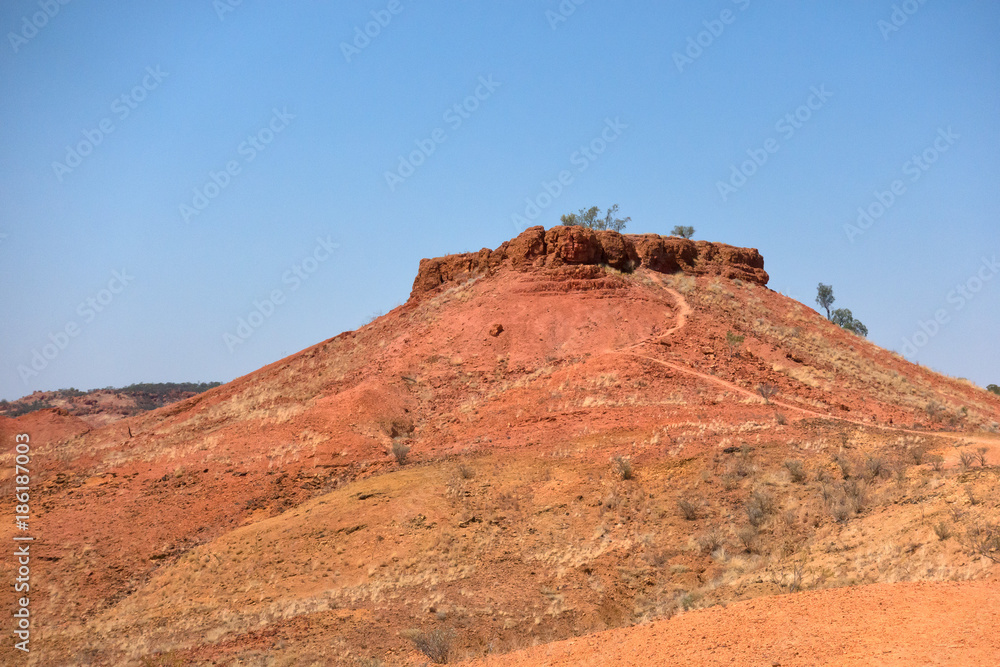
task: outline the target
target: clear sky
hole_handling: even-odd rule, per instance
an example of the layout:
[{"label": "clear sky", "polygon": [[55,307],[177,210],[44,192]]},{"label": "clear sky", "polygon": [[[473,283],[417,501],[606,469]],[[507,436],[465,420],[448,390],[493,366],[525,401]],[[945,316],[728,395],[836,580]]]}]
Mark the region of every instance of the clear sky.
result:
[{"label": "clear sky", "polygon": [[140,382],[229,380],[369,320],[405,301],[421,258],[498,246],[530,221],[552,227],[566,211],[618,203],[631,232],[668,233],[676,224],[692,225],[698,238],[760,248],[774,289],[813,306],[817,282],[833,284],[837,301],[867,325],[872,341],[950,375],[1000,384],[996,338],[1000,325],[1000,230],[1000,5],[995,0],[671,1],[544,0],[531,4],[476,0],[264,3],[259,0],[186,0],[164,3],[10,0],[0,10],[0,128],[0,397],[12,399],[38,389],[91,388]]}]

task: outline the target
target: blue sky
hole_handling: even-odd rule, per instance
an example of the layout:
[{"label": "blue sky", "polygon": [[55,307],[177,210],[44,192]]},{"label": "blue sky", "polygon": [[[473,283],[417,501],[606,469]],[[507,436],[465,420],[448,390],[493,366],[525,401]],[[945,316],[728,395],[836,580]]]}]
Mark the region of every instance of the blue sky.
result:
[{"label": "blue sky", "polygon": [[[549,227],[565,212],[617,203],[632,220],[627,231],[668,233],[676,224],[695,226],[697,238],[760,248],[774,289],[812,306],[817,282],[832,283],[838,301],[869,327],[871,340],[949,375],[1000,384],[998,252],[1000,248],[1000,5],[991,1],[689,2],[544,1],[512,9],[488,0],[266,3],[192,0],[170,3],[101,3],[15,0],[0,8],[0,118],[4,139],[0,153],[0,397],[10,399],[41,389],[101,387],[135,382],[228,380],[369,320],[406,300],[420,258],[497,246],[518,232],[517,216]],[[858,208],[872,215],[861,228]]]}]

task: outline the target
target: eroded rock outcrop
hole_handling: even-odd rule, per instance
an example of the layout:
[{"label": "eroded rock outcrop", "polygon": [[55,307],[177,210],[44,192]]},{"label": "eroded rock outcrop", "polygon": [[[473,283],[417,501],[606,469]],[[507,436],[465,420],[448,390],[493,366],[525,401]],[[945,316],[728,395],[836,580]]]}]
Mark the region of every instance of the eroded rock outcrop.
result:
[{"label": "eroded rock outcrop", "polygon": [[448,283],[465,281],[473,277],[487,275],[506,269],[520,271],[582,265],[607,265],[622,271],[632,271],[640,267],[663,273],[681,272],[692,275],[713,275],[731,279],[736,278],[765,286],[769,278],[764,269],[764,259],[756,249],[735,247],[724,244],[647,234],[622,234],[612,231],[597,231],[577,226],[559,226],[546,230],[539,225],[528,229],[494,250],[484,248],[480,251],[421,260],[411,293],[412,299]]}]

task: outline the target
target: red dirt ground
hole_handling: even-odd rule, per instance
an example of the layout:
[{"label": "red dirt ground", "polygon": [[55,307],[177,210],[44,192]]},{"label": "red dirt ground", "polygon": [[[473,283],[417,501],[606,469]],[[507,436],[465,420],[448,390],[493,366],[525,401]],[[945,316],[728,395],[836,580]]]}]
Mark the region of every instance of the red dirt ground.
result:
[{"label": "red dirt ground", "polygon": [[836,666],[997,665],[1000,657],[1000,584],[995,580],[970,583],[924,583],[884,584],[801,593],[779,597],[765,597],[714,608],[686,613],[668,620],[561,641],[502,656],[463,663],[471,667],[556,667],[564,665],[617,665],[622,667],[656,665],[726,665],[780,667],[827,665]]}]

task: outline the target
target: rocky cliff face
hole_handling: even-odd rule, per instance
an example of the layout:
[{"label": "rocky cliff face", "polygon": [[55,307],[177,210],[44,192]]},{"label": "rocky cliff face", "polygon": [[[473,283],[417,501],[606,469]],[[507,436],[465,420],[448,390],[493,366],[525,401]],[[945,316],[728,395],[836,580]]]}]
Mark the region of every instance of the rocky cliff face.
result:
[{"label": "rocky cliff face", "polygon": [[547,231],[536,225],[495,249],[422,260],[409,298],[416,298],[447,283],[458,282],[504,270],[528,271],[534,269],[581,265],[607,265],[622,271],[632,271],[641,267],[663,273],[681,272],[693,275],[713,275],[766,285],[769,278],[763,267],[764,259],[756,249],[735,247],[724,244],[647,234],[636,235],[607,231],[596,231],[582,227],[556,226]]}]

